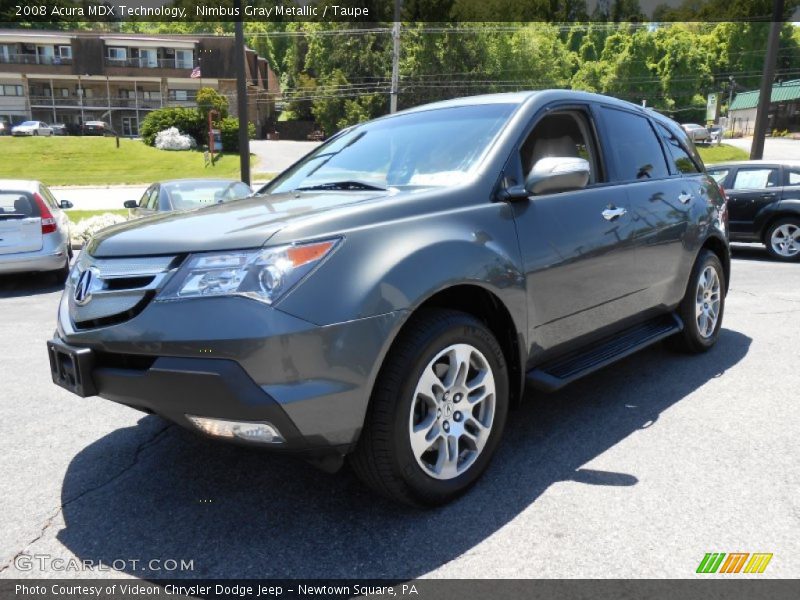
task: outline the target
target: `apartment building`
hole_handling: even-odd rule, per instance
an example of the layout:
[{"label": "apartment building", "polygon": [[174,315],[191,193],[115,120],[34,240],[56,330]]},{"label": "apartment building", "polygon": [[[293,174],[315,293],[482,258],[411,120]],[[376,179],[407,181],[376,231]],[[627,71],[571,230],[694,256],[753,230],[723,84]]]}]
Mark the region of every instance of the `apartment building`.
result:
[{"label": "apartment building", "polygon": [[[15,123],[30,119],[77,126],[91,120],[107,121],[123,136],[136,136],[141,121],[149,111],[166,106],[194,106],[196,93],[202,87],[211,87],[228,97],[231,115],[237,115],[235,67],[235,46],[233,37],[126,34],[121,33],[0,30],[0,119]],[[247,47],[246,56],[249,120],[256,125],[257,136],[261,137],[269,120],[274,118],[274,101],[280,90],[277,78],[263,57]]]}]

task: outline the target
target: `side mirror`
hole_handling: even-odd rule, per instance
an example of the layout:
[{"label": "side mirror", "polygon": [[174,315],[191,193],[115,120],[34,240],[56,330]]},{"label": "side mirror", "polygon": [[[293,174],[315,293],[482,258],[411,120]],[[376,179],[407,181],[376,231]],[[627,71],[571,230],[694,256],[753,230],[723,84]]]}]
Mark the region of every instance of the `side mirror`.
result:
[{"label": "side mirror", "polygon": [[63,209],[70,209],[74,206],[72,202],[68,200],[61,200],[60,203],[60,208]]},{"label": "side mirror", "polygon": [[128,200],[124,202],[123,207],[129,209],[133,209],[138,207],[138,202],[135,200]]},{"label": "side mirror", "polygon": [[526,178],[524,187],[527,193],[533,195],[582,189],[588,184],[591,170],[589,162],[584,159],[576,157],[546,157],[537,161]]}]

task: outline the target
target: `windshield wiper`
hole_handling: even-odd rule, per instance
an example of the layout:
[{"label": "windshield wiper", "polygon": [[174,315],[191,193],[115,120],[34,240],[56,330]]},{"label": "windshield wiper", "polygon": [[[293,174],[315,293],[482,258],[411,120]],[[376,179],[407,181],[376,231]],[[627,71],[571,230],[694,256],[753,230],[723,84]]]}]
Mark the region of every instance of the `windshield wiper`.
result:
[{"label": "windshield wiper", "polygon": [[347,191],[386,191],[386,188],[365,182],[354,180],[347,180],[343,181],[326,182],[308,186],[302,186],[295,189],[295,191],[324,190]]}]

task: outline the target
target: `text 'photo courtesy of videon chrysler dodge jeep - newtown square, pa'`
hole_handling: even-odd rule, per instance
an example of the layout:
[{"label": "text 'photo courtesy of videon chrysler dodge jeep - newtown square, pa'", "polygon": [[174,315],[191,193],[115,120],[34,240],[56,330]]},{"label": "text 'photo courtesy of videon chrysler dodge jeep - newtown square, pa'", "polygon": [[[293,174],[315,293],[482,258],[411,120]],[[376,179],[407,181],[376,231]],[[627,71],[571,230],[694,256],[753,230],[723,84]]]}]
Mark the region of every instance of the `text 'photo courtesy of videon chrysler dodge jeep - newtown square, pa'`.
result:
[{"label": "text 'photo courtesy of videon chrysler dodge jeep - newtown square, pa'", "polygon": [[300,160],[248,199],[181,213],[162,213],[107,228],[94,237],[75,260],[60,303],[56,333],[48,345],[53,381],[80,396],[98,396],[163,417],[203,435],[299,455],[332,472],[346,461],[373,490],[402,502],[420,506],[444,504],[466,491],[486,470],[500,442],[508,414],[526,387],[550,392],[659,340],[691,355],[713,347],[721,327],[730,270],[725,196],[679,125],[647,109],[602,95],[556,90],[470,97],[421,106],[343,130]]}]

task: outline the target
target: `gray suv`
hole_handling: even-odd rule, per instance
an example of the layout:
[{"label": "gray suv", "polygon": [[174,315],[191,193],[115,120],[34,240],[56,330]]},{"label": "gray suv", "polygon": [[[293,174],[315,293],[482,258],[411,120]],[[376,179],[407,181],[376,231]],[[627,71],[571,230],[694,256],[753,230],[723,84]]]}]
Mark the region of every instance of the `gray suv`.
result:
[{"label": "gray suv", "polygon": [[550,392],[659,340],[694,354],[714,346],[720,330],[730,268],[725,198],[679,126],[655,113],[605,96],[558,90],[464,98],[415,108],[347,129],[314,150],[249,199],[178,214],[166,214],[113,226],[94,236],[75,263],[59,307],[57,335],[48,343],[53,381],[80,396],[96,395],[160,416],[207,436],[301,455],[328,470],[336,470],[346,458],[366,484],[386,496],[415,505],[440,505],[462,493],[480,477],[498,447],[510,405],[522,399],[524,387]]}]

